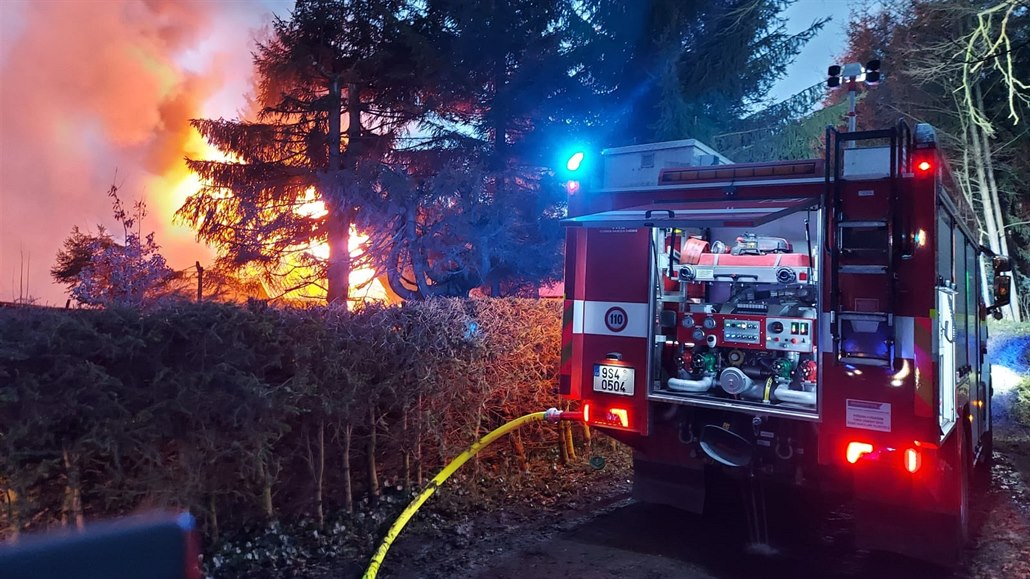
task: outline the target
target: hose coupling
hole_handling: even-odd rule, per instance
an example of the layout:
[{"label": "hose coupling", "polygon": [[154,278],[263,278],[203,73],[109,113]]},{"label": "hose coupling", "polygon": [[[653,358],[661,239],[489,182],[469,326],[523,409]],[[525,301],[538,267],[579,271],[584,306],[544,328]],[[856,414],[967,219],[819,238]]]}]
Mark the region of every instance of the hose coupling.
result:
[{"label": "hose coupling", "polygon": [[550,408],[544,412],[544,420],[551,423],[557,423],[563,420],[571,420],[584,421],[584,413],[581,411],[563,411],[556,408]]}]

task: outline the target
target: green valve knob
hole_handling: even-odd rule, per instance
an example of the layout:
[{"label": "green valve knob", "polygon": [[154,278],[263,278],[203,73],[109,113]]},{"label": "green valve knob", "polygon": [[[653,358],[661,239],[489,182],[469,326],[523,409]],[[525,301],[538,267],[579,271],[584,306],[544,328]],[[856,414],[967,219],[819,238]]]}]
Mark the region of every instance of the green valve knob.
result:
[{"label": "green valve knob", "polygon": [[773,364],[774,375],[779,378],[789,378],[793,369],[793,363],[787,359],[778,359]]},{"label": "green valve knob", "polygon": [[716,364],[716,358],[714,354],[710,352],[706,352],[702,354],[703,365],[705,372],[714,372]]}]

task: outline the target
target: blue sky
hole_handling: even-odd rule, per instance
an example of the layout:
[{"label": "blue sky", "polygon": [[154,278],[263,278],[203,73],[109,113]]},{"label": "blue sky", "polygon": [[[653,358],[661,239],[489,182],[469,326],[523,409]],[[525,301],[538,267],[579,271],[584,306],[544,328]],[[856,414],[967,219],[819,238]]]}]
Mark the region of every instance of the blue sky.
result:
[{"label": "blue sky", "polygon": [[804,49],[789,67],[787,76],[775,84],[770,96],[776,101],[781,101],[799,91],[825,79],[827,67],[832,64],[837,64],[836,59],[844,51],[847,33],[846,28],[850,12],[870,3],[870,0],[799,0],[785,12],[788,19],[788,32],[797,33],[819,18],[828,17],[833,18]]}]

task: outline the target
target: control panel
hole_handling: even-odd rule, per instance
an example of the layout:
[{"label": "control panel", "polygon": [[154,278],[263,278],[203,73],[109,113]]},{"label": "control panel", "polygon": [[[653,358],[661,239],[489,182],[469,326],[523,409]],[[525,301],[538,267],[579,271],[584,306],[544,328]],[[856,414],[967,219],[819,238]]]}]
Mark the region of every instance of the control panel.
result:
[{"label": "control panel", "polygon": [[814,334],[812,326],[814,320],[801,318],[766,318],[765,323],[765,348],[771,350],[802,352],[812,352]]},{"label": "control panel", "polygon": [[694,312],[684,316],[678,336],[681,341],[699,344],[721,345],[761,350],[766,348],[764,331],[766,316],[754,315],[707,313]]},{"label": "control panel", "polygon": [[695,312],[684,317],[679,332],[679,340],[698,344],[702,344],[714,339],[714,344],[762,350],[808,353],[814,351],[814,320],[809,318],[772,317],[753,315],[706,313]]},{"label": "control panel", "polygon": [[748,344],[752,344],[756,345],[761,344],[761,322],[753,319],[742,319],[726,318],[723,323],[723,343]]}]

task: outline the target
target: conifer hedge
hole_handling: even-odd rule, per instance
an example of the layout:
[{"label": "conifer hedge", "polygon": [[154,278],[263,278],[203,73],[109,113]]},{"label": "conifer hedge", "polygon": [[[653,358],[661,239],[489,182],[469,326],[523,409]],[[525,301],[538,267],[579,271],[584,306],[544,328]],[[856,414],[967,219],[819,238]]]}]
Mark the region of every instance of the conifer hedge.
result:
[{"label": "conifer hedge", "polygon": [[[560,302],[517,299],[439,299],[390,307],[371,305],[352,312],[337,308],[279,309],[260,304],[178,303],[147,310],[67,310],[32,308],[0,310],[0,536],[152,508],[187,508],[198,516],[210,536],[284,516],[308,514],[321,521],[329,508],[354,509],[355,497],[378,498],[382,479],[413,487],[478,437],[515,416],[557,405],[556,386],[561,312]],[[548,441],[541,427],[514,438],[506,454],[516,467]]]}]

